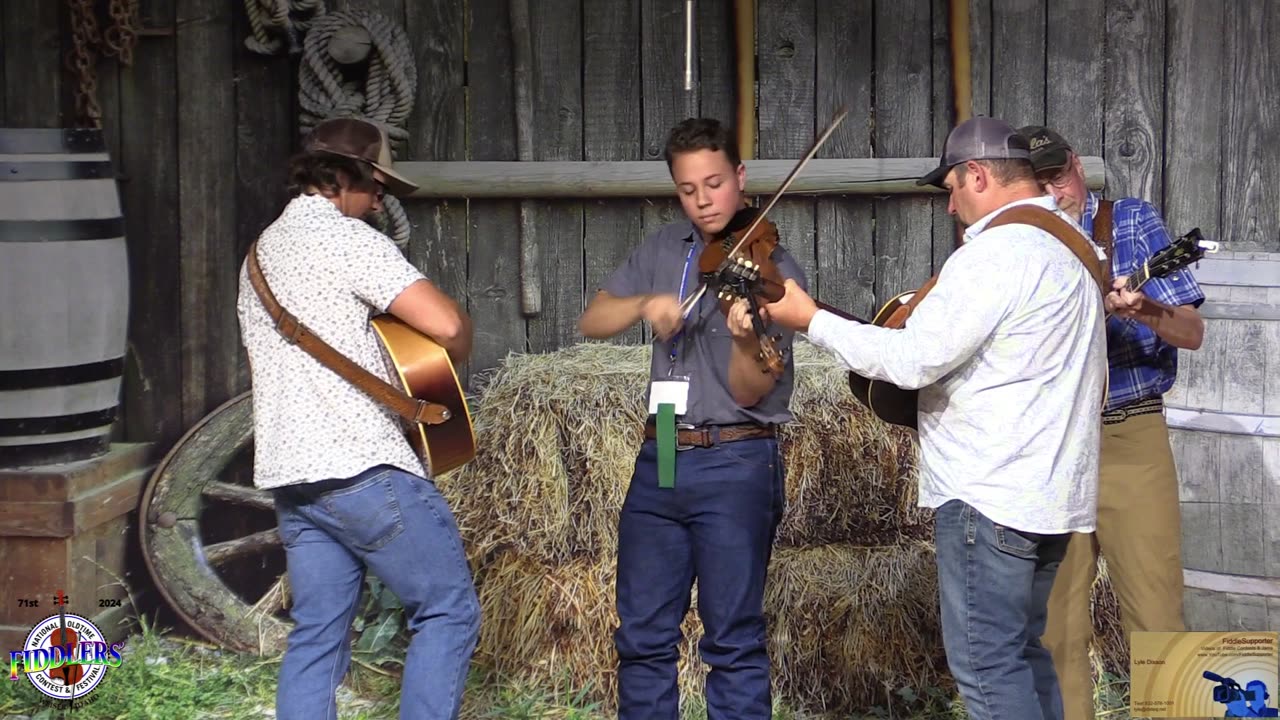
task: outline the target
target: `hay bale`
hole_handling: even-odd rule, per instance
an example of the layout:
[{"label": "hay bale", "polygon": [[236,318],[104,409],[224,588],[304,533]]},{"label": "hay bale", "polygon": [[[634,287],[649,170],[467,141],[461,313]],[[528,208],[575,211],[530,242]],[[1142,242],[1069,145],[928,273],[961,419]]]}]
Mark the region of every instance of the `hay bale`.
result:
[{"label": "hay bale", "polygon": [[[943,684],[945,664],[938,626],[933,552],[927,543],[911,542],[895,546],[866,548],[845,545],[775,550],[766,598],[775,691],[791,703],[828,711],[847,712],[884,702],[886,690],[906,686],[921,688]],[[616,701],[616,655],[612,640],[617,621],[614,605],[615,562],[578,560],[554,567],[520,555],[503,553],[486,566],[477,577],[484,622],[476,655],[479,663],[511,678],[545,687],[568,686],[611,709]],[[696,653],[703,627],[692,610],[683,624],[679,684],[685,698],[702,695],[707,668]]]},{"label": "hay bale", "polygon": [[550,353],[509,356],[488,378],[472,411],[479,452],[473,462],[440,479],[440,488],[450,502],[474,562],[507,550],[552,563],[612,556],[616,547],[617,518],[640,444],[647,412],[643,399],[647,384],[649,348],[585,342]]},{"label": "hay bale", "polygon": [[1090,652],[1096,678],[1104,671],[1116,676],[1128,678],[1130,665],[1129,647],[1120,616],[1119,604],[1111,584],[1105,558],[1099,556],[1097,576],[1092,588],[1091,607],[1094,635]]},{"label": "hay bale", "polygon": [[[616,561],[578,559],[554,565],[514,553],[501,553],[477,574],[476,580],[483,621],[475,656],[476,663],[508,679],[538,687],[567,687],[584,698],[611,708],[616,706],[617,689],[616,658],[613,635],[618,625],[615,604]],[[680,646],[679,684],[683,696],[701,694],[704,674],[695,646],[703,631],[695,613],[689,613],[682,626],[684,639]]]},{"label": "hay bale", "polygon": [[827,353],[804,341],[795,344],[796,379],[791,405],[795,420],[781,429],[787,488],[787,508],[777,534],[779,545],[802,547],[844,542],[866,545],[894,544],[901,538],[920,538],[931,532],[932,512],[917,507],[917,448],[911,431],[883,423],[853,398],[847,383],[847,372]]},{"label": "hay bale", "polygon": [[[649,348],[584,342],[552,353],[510,356],[488,378],[472,411],[480,450],[475,461],[438,481],[454,510],[473,565],[484,617],[476,658],[479,664],[513,679],[549,687],[568,687],[610,707],[616,702],[614,581],[617,521],[647,414],[643,401],[648,378]],[[787,508],[780,526],[766,597],[775,690],[790,702],[821,711],[853,712],[888,701],[894,689],[949,686],[941,638],[930,512],[916,507],[916,448],[910,432],[880,423],[850,397],[844,372],[828,354],[801,341],[795,345],[796,385],[791,406],[797,420],[783,429],[782,445],[787,471]],[[1126,649],[1102,570],[1095,607],[1096,646],[1110,669]],[[686,696],[701,695],[706,671],[695,650],[702,629],[694,612],[684,622],[679,685]]]},{"label": "hay bale", "polygon": [[868,548],[838,544],[806,549],[778,549],[771,565],[766,603],[770,618],[770,646],[778,695],[811,711],[848,713],[885,703],[898,688],[949,687],[937,601],[937,577],[934,552],[930,543],[911,541],[892,546]]},{"label": "hay bale", "polygon": [[[489,376],[472,412],[479,447],[475,461],[440,479],[440,487],[450,501],[475,563],[508,549],[549,563],[612,557],[616,550],[616,524],[648,412],[643,400],[648,381],[649,348],[586,342],[545,354],[511,355]],[[929,514],[915,507],[915,448],[910,433],[881,423],[855,403],[836,360],[807,342],[796,343],[796,388],[791,405],[797,421],[783,429],[782,448],[787,469],[787,510],[778,532],[781,545],[802,546],[838,542],[890,544],[903,534],[916,536]]]}]

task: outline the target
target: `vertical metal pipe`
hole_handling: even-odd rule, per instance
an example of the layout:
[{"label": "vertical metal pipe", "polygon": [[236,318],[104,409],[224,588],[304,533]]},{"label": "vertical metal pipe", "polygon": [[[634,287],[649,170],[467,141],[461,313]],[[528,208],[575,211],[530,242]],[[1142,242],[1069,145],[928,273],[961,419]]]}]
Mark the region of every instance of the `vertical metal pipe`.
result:
[{"label": "vertical metal pipe", "polygon": [[693,89],[693,50],[694,4],[693,0],[686,0],[685,5],[685,57],[684,80],[684,88],[687,92]]},{"label": "vertical metal pipe", "polygon": [[950,0],[949,7],[951,57],[952,55],[952,75],[955,125],[968,120],[972,114],[971,63],[969,0]]},{"label": "vertical metal pipe", "polygon": [[741,158],[745,160],[754,158],[756,141],[755,16],[755,0],[736,0],[734,5],[737,91],[736,95],[737,107],[736,127],[739,140],[739,150]]}]

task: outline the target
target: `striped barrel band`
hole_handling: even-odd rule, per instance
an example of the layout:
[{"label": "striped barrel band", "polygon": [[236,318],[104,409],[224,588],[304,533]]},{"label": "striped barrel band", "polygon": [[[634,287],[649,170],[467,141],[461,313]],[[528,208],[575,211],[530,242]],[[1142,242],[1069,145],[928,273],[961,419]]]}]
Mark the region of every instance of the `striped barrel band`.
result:
[{"label": "striped barrel band", "polygon": [[36,466],[69,462],[106,454],[110,445],[110,438],[106,434],[87,438],[34,445],[0,445],[0,468]]},{"label": "striped barrel band", "polygon": [[124,217],[97,219],[23,220],[0,220],[0,242],[52,242],[94,240],[122,238],[127,234]]},{"label": "striped barrel band", "polygon": [[112,164],[110,161],[95,161],[10,162],[0,162],[0,181],[20,182],[101,179],[114,179]]},{"label": "striped barrel band", "polygon": [[80,431],[101,427],[110,426],[116,419],[117,407],[74,414],[56,416],[13,418],[0,418],[0,437],[9,437],[51,435]]},{"label": "striped barrel band", "polygon": [[37,128],[8,128],[0,130],[0,154],[17,155],[61,154],[74,153],[101,153],[107,151],[102,130],[86,128],[53,129]]},{"label": "striped barrel band", "polygon": [[121,357],[91,363],[69,366],[14,370],[0,370],[0,391],[14,391],[82,384],[122,377],[125,357]]}]

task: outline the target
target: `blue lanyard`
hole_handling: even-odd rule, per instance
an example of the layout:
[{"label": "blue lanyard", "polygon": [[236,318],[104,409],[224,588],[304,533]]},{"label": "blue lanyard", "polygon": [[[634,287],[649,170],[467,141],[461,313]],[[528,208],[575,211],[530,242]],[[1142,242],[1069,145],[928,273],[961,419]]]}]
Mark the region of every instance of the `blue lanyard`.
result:
[{"label": "blue lanyard", "polygon": [[[684,296],[689,270],[694,252],[697,247],[697,239],[695,238],[690,247],[685,260],[683,268],[679,293],[679,302],[683,303]],[[669,360],[671,364],[670,370],[674,370],[674,366],[677,356],[677,348],[678,344],[682,338],[683,332],[683,327],[672,339],[669,354]]]}]

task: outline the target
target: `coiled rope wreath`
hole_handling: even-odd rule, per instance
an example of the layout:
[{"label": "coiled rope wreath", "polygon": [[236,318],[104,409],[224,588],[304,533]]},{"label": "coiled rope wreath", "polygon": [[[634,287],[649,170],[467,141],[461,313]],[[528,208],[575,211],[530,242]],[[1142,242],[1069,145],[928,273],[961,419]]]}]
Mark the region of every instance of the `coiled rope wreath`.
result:
[{"label": "coiled rope wreath", "polygon": [[245,0],[245,7],[253,35],[245,40],[246,47],[254,52],[265,55],[278,55],[285,51],[292,55],[302,51],[302,37],[316,17],[323,16],[326,12],[325,0]]},{"label": "coiled rope wreath", "polygon": [[[408,139],[406,124],[415,102],[417,71],[404,29],[379,14],[361,9],[329,13],[313,21],[305,37],[299,75],[300,131],[304,136],[321,121],[339,117],[355,117],[377,122],[385,128],[391,141],[393,158],[397,155]],[[410,225],[403,207],[395,197],[387,196],[384,200],[385,219],[390,229],[382,228],[402,249],[410,238]]]}]

